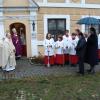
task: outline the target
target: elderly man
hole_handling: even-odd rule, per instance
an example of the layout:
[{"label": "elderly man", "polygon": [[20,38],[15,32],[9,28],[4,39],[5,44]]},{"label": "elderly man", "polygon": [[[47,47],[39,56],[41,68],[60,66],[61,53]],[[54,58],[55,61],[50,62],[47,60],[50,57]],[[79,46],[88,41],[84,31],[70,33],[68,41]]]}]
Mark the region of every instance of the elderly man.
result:
[{"label": "elderly man", "polygon": [[2,65],[2,59],[3,47],[3,39],[0,39],[0,68]]},{"label": "elderly man", "polygon": [[2,60],[2,69],[6,71],[10,71],[14,70],[16,65],[15,56],[15,48],[12,42],[11,34],[9,32],[8,34],[7,32],[6,37],[3,43],[3,47]]}]

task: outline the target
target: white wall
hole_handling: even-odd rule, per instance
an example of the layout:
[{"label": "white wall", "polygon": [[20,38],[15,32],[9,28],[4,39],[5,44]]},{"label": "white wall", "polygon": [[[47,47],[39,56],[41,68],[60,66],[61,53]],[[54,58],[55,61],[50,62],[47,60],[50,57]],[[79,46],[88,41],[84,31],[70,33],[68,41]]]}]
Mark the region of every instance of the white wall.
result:
[{"label": "white wall", "polygon": [[[30,12],[30,16],[36,16],[34,18],[30,18],[30,26],[31,30],[30,28],[31,32],[31,46],[32,56],[37,56],[38,55],[38,51],[37,40],[37,16],[36,12]],[[33,32],[33,28],[32,24],[34,20],[35,26],[35,30]]]}]

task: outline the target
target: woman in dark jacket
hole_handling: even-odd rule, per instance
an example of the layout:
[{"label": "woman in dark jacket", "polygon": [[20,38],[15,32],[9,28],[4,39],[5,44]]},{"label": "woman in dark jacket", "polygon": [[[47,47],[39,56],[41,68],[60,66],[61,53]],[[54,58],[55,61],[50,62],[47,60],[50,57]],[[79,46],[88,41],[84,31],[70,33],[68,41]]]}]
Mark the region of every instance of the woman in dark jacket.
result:
[{"label": "woman in dark jacket", "polygon": [[94,28],[90,28],[90,35],[87,40],[86,53],[86,57],[85,55],[86,59],[85,57],[86,63],[90,64],[90,70],[89,68],[88,72],[93,74],[94,72],[95,74],[95,69],[94,68],[96,64],[97,66],[98,62],[98,39],[96,34],[96,30]]}]

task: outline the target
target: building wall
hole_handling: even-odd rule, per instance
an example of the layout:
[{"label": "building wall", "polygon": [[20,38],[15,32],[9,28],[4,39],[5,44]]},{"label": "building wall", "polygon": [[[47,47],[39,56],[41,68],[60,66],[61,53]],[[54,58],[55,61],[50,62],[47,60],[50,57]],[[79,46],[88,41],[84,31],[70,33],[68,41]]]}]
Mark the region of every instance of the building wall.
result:
[{"label": "building wall", "polygon": [[[81,29],[83,27],[80,25],[76,24],[79,19],[82,18],[83,15],[86,16],[90,14],[90,16],[99,16],[100,14],[100,9],[83,9],[75,8],[77,9],[73,8],[40,8],[39,13],[38,11],[37,24],[38,29],[37,36],[38,41],[43,41],[44,39],[44,35],[47,33],[44,33],[44,15],[67,15],[65,16],[69,15],[70,17],[70,33],[75,32],[73,31],[77,28]],[[43,47],[42,46],[38,46],[39,51],[43,54]]]},{"label": "building wall", "polygon": [[3,3],[5,4],[3,4],[5,7],[10,6],[29,6],[29,1],[27,0],[4,0]]},{"label": "building wall", "polygon": [[48,0],[48,2],[57,3],[64,3],[66,1],[64,0]]},{"label": "building wall", "polygon": [[75,27],[79,27],[80,26],[75,23],[80,19],[82,15],[95,15],[99,16],[100,14],[100,10],[98,9],[81,9],[75,8],[77,9],[73,8],[40,8],[39,12],[38,13],[38,18],[37,16],[38,20],[37,18],[38,24],[38,36],[40,34],[44,34],[44,27],[43,29],[44,25],[43,27],[44,20],[43,19],[44,15],[49,15],[47,14],[52,15],[70,15],[70,16],[71,20],[70,18],[71,22],[71,33],[73,31]]},{"label": "building wall", "polygon": [[36,0],[34,1],[42,3],[44,1],[42,0]]},{"label": "building wall", "polygon": [[[15,19],[17,20],[13,19],[12,22],[9,18],[9,20],[6,20],[4,21],[5,31],[8,30],[9,30],[9,26],[13,23],[19,22],[24,24],[26,27],[26,35],[27,49],[27,56],[30,57],[32,55],[31,50],[31,36],[30,32],[31,34],[30,29],[30,25],[29,21],[24,19],[23,20],[19,20]],[[29,44],[30,44],[30,45],[29,46]]]},{"label": "building wall", "polygon": [[86,0],[86,3],[93,4],[100,4],[100,0]]},{"label": "building wall", "polygon": [[70,0],[70,3],[81,3],[81,0]]},{"label": "building wall", "polygon": [[[27,49],[27,56],[30,57],[32,55],[31,50],[31,36],[30,23],[28,19],[22,19],[24,18],[20,19],[13,19],[7,18],[9,19],[5,19],[4,22],[4,31],[7,32],[5,31],[10,29],[10,25],[13,23],[18,23],[16,22],[23,23],[26,27],[26,35]],[[4,12],[4,14],[2,15],[7,16],[17,16],[22,15],[20,16],[25,16],[31,14],[28,12]],[[30,45],[29,46],[29,44],[30,44]]]},{"label": "building wall", "polygon": [[[66,2],[75,3],[81,3],[82,0],[34,0],[37,2],[41,2],[46,1],[52,3],[62,3]],[[84,3],[91,4],[100,4],[100,0],[83,0],[86,2]]]},{"label": "building wall", "polygon": [[[27,49],[27,57],[28,57],[32,56],[31,41],[31,29],[30,31],[31,27],[30,29],[30,23],[29,19],[23,19],[25,18],[19,19],[15,18],[17,19],[8,19],[10,18],[4,20],[4,27],[5,33],[7,29],[8,31],[10,27],[9,26],[13,23],[18,23],[16,22],[23,23],[25,25],[26,29],[26,35]],[[23,0],[16,0],[18,1],[14,0],[4,0],[3,5],[5,7],[14,6],[18,7],[16,6],[24,6],[22,7],[27,6],[29,6],[29,1],[28,0],[24,0],[24,3]],[[14,16],[29,16],[30,15],[30,11],[14,11],[16,12],[12,11],[13,12],[9,11],[10,12],[4,11],[3,16],[9,16],[13,17]]]},{"label": "building wall", "polygon": [[[79,19],[83,17],[81,16],[88,16],[86,15],[95,16],[100,16],[100,9],[91,9],[83,8],[85,9],[81,8],[77,8],[73,7],[73,8],[68,7],[70,8],[65,7],[67,8],[61,7],[62,8],[54,7],[40,7],[39,11],[37,13],[37,20],[36,18],[37,24],[37,36],[36,36],[38,41],[37,46],[38,44],[38,51],[42,53],[43,54],[44,54],[43,51],[44,53],[43,43],[44,37],[46,33],[44,33],[46,29],[44,29],[44,16],[47,15],[57,15],[55,16],[62,15],[67,15],[65,16],[69,15],[70,17],[70,33],[74,32],[74,29],[79,28],[81,29],[81,25],[78,25],[76,24]],[[31,46],[31,42],[32,36],[31,38],[30,22],[28,19],[12,19],[14,20],[9,19],[4,21],[5,31],[9,29],[9,25],[16,22],[20,22],[24,24],[25,24],[26,28],[26,32],[27,44],[27,55],[29,58],[32,54]],[[16,0],[4,0],[4,6],[29,6],[29,1],[27,0],[17,0],[17,3]],[[11,16],[26,15],[30,15],[30,12],[29,11],[25,11],[21,12],[22,11],[18,11],[16,12],[4,12],[4,16]],[[63,3],[68,0],[48,0],[48,2],[53,3]],[[95,3],[100,4],[100,0],[85,0],[87,4],[88,2],[90,4],[94,3],[95,5]],[[81,3],[82,0],[69,0],[71,4],[72,3]],[[34,1],[39,2],[41,3],[47,0],[36,0]]]}]

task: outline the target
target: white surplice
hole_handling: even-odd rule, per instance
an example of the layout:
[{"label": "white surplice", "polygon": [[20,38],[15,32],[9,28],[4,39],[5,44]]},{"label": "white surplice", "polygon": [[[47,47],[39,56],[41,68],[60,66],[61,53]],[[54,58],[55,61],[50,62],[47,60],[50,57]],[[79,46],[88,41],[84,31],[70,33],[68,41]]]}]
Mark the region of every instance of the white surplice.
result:
[{"label": "white surplice", "polygon": [[64,34],[63,38],[64,46],[64,54],[69,54],[69,50],[70,42],[70,36],[66,37]]},{"label": "white surplice", "polygon": [[64,42],[62,41],[58,41],[55,43],[56,53],[57,54],[64,54],[64,47],[65,49]]},{"label": "white surplice", "polygon": [[75,49],[77,45],[78,41],[78,39],[77,38],[73,39],[71,37],[70,41],[69,52],[70,55],[76,55],[76,50]]},{"label": "white surplice", "polygon": [[10,40],[7,38],[6,38],[3,43],[3,48],[2,61],[2,69],[6,71],[10,71],[15,69],[16,64],[15,55],[15,51],[14,53],[15,48],[12,42],[12,40]]},{"label": "white surplice", "polygon": [[52,37],[49,41],[49,39],[45,39],[43,45],[44,43],[45,54],[44,52],[45,56],[53,56],[54,54],[54,47],[55,43],[53,38]]}]

